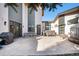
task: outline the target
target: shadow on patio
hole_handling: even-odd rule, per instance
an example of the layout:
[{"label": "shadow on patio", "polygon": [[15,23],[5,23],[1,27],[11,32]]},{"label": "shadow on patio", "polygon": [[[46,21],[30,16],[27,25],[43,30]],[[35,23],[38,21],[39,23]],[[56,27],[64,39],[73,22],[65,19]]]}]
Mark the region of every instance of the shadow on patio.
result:
[{"label": "shadow on patio", "polygon": [[41,55],[39,56],[45,55],[49,56],[50,55],[57,55],[68,54],[75,53],[79,53],[79,51],[74,48],[74,44],[70,42],[67,40],[60,42],[53,46],[49,47],[46,49],[42,51],[37,51],[35,55]]}]

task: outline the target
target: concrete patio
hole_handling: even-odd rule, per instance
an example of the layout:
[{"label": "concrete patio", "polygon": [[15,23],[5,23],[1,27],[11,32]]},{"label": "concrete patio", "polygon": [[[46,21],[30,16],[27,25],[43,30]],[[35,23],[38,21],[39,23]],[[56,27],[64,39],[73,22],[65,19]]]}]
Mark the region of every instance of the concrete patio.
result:
[{"label": "concrete patio", "polygon": [[50,37],[52,36],[48,37],[39,36],[37,37],[30,37],[26,38],[28,37],[22,38],[23,37],[15,39],[15,43],[14,41],[13,43],[8,45],[4,45],[3,48],[0,49],[0,56],[21,56],[36,55],[53,55],[60,54],[75,53],[79,53],[79,50],[74,48],[74,47],[76,44],[70,42],[66,39],[62,39],[62,38],[58,36],[54,36]]}]

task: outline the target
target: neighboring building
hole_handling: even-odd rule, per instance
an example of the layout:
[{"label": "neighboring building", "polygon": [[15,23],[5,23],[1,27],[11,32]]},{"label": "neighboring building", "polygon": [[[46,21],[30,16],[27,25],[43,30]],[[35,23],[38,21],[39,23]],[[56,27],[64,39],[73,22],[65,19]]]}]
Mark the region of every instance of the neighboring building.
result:
[{"label": "neighboring building", "polygon": [[46,30],[51,30],[51,21],[42,21],[42,32]]},{"label": "neighboring building", "polygon": [[16,13],[10,6],[6,7],[4,7],[4,3],[0,3],[0,25],[1,29],[0,27],[0,33],[5,32],[11,32],[16,36],[14,37],[22,36],[23,34],[23,36],[27,34],[28,33],[40,34],[39,35],[41,34],[41,27],[42,15],[42,11],[41,7],[38,7],[38,11],[35,12],[33,9],[32,13],[28,13],[30,12],[30,8],[28,8],[28,5],[24,3],[20,4],[22,3],[18,3],[18,7],[16,8],[18,12]]},{"label": "neighboring building", "polygon": [[[52,27],[51,27],[51,30],[55,30],[55,31],[57,34],[65,34],[69,36],[70,35],[70,32],[72,27],[78,28],[77,29],[75,29],[75,32],[79,34],[79,6],[78,7],[72,8],[72,9],[68,10],[59,14],[58,15],[56,18],[52,23],[51,25]],[[73,29],[72,29],[73,30]],[[77,30],[78,29],[78,30]],[[76,30],[77,30],[77,31]]]}]

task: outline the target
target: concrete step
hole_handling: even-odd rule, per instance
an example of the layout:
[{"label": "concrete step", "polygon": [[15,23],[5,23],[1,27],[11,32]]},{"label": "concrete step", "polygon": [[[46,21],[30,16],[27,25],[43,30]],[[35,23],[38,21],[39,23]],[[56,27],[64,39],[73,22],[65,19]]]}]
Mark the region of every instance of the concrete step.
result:
[{"label": "concrete step", "polygon": [[26,33],[25,32],[24,37],[31,37],[36,36],[36,34],[32,32],[28,33]]}]

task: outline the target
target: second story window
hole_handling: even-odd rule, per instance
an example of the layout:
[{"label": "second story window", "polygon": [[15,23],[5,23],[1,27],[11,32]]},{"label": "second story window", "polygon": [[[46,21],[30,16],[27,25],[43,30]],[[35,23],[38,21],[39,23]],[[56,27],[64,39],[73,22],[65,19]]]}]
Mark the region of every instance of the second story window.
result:
[{"label": "second story window", "polygon": [[65,16],[61,17],[59,21],[59,25],[64,25],[65,23],[64,17]]},{"label": "second story window", "polygon": [[78,17],[73,19],[72,19],[67,22],[69,24],[67,25],[73,24],[77,24],[78,22]]}]

